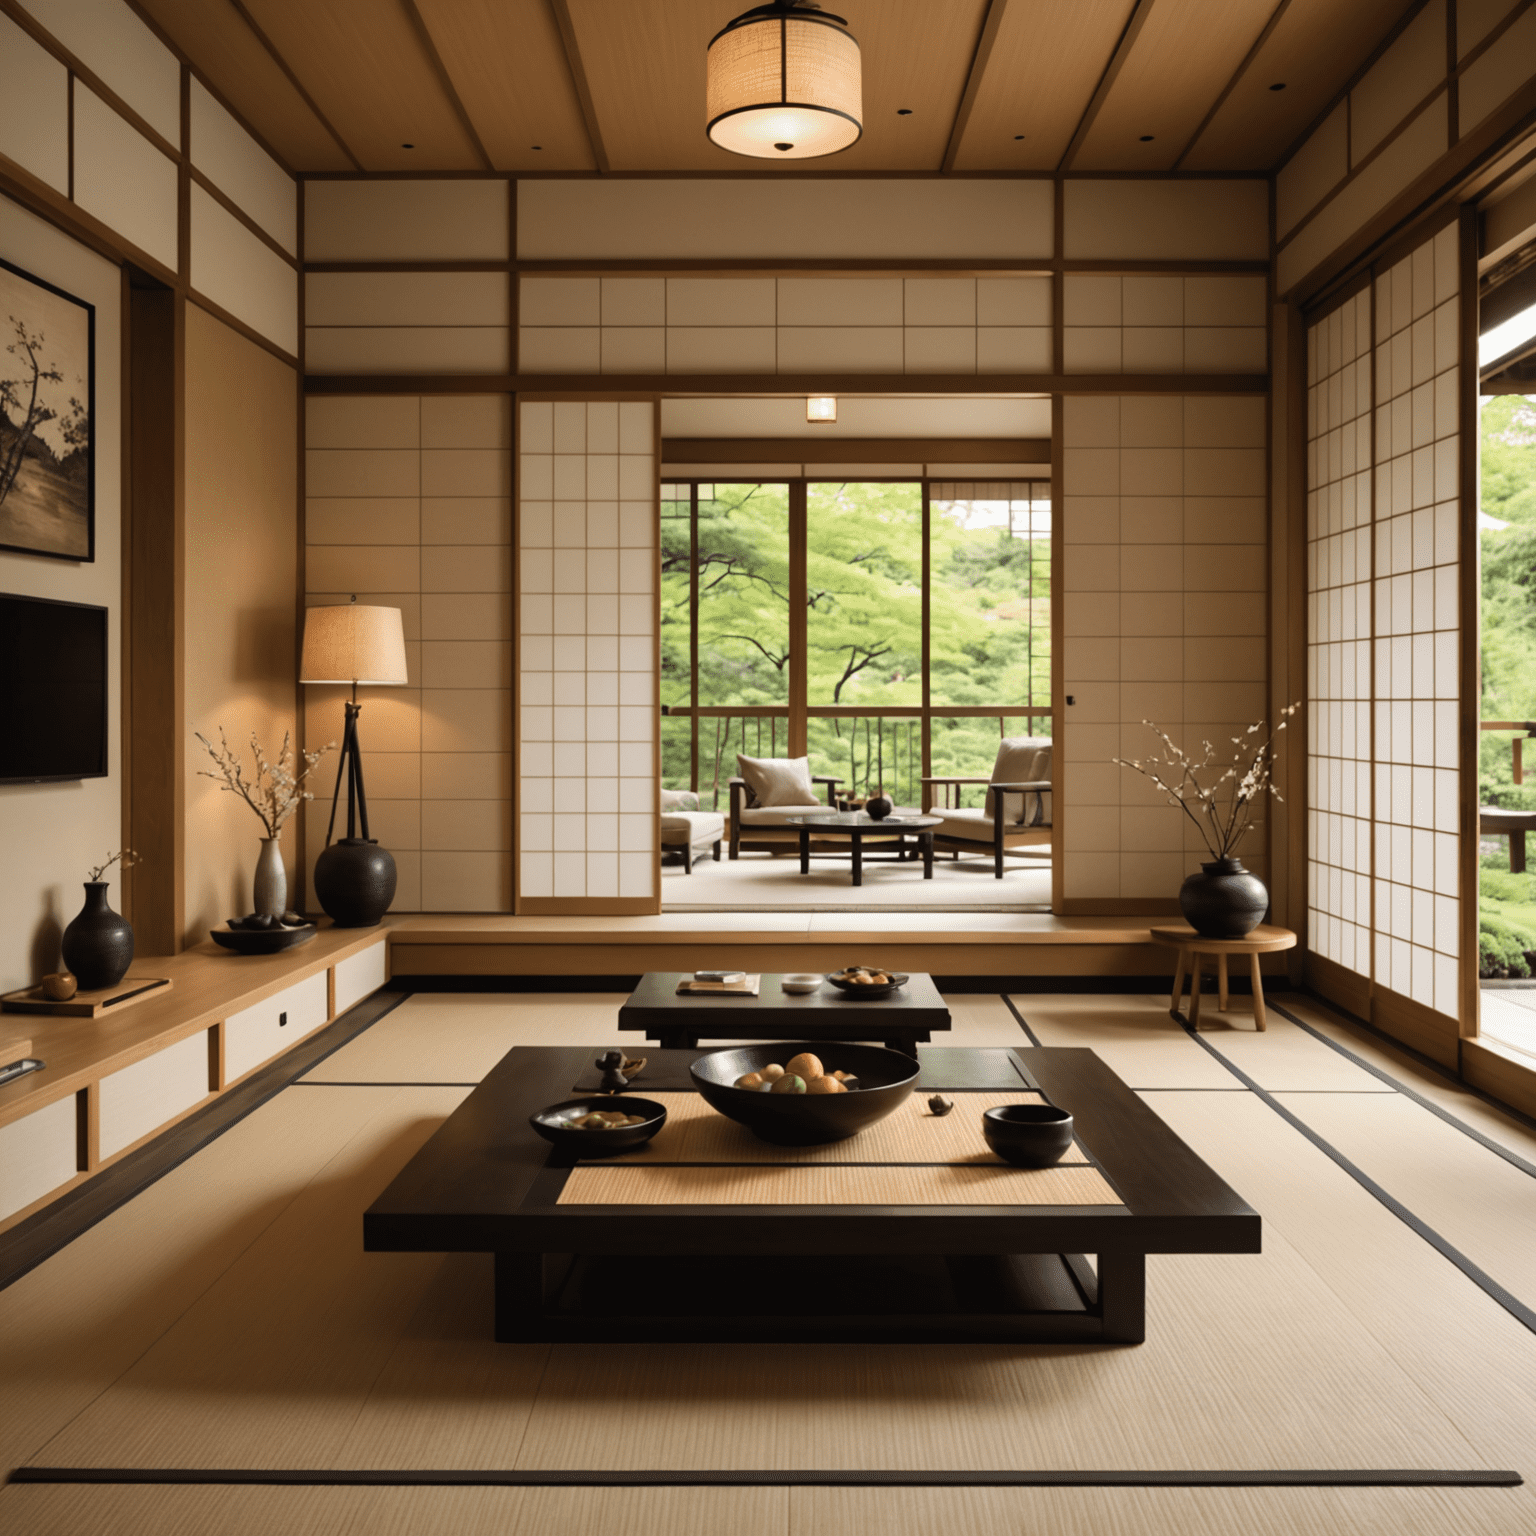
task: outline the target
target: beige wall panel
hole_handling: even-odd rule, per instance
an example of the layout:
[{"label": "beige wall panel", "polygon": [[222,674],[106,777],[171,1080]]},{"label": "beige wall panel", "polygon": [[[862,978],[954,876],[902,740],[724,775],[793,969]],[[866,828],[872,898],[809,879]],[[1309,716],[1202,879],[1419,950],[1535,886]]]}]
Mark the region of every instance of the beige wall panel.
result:
[{"label": "beige wall panel", "polygon": [[[420,799],[422,793],[422,755],[418,752],[393,752],[380,750],[369,740],[365,779],[371,794],[384,798],[402,800]],[[325,802],[321,809],[309,811],[308,824],[312,829],[316,819],[323,823],[329,812],[329,792],[335,781],[334,762],[327,762],[320,778],[321,788],[316,790],[317,799]]]},{"label": "beige wall panel", "polygon": [[[310,395],[305,400],[306,442],[307,449],[403,449],[419,447],[421,408],[416,397],[365,397]],[[312,495],[325,494],[312,481],[307,487]],[[316,463],[309,461],[312,473]]]},{"label": "beige wall panel", "polygon": [[444,497],[502,497],[511,494],[510,460],[505,450],[490,448],[434,449],[424,448],[422,453],[421,488],[423,496]]},{"label": "beige wall panel", "polygon": [[421,599],[421,631],[423,640],[468,640],[509,639],[512,633],[510,607],[503,595],[487,594],[424,594]]},{"label": "beige wall panel", "polygon": [[0,15],[0,152],[61,193],[68,193],[69,149],[68,70],[6,16]]},{"label": "beige wall panel", "polygon": [[[899,278],[780,278],[777,282],[777,323],[781,326],[900,326],[903,322],[903,280]],[[700,320],[681,319],[674,307],[672,323],[726,323],[718,313]],[[934,320],[921,323],[944,323]]]},{"label": "beige wall panel", "polygon": [[443,641],[422,642],[420,680],[425,688],[452,687],[511,687],[512,648],[510,642],[492,641],[453,642]]},{"label": "beige wall panel", "polygon": [[980,278],[976,280],[976,321],[981,326],[1048,326],[1052,320],[1052,279],[1044,276],[1025,276],[1014,278]]},{"label": "beige wall panel", "polygon": [[[666,285],[667,322],[670,327],[725,326],[771,326],[777,323],[789,323],[778,312],[778,283],[772,278],[708,278],[669,278]],[[852,289],[854,303],[871,292],[860,284]],[[899,286],[896,290],[895,313],[899,323]]]},{"label": "beige wall panel", "polygon": [[1065,186],[1064,256],[1075,259],[1260,260],[1268,259],[1268,186],[1262,181],[1069,180]]},{"label": "beige wall panel", "polygon": [[1446,71],[1446,27],[1445,0],[1431,0],[1350,93],[1350,143],[1352,163],[1357,163],[1375,147],[1444,79]]},{"label": "beige wall panel", "polygon": [[74,197],[78,205],[173,270],[178,262],[177,217],[177,173],[175,164],[78,80],[74,90]]},{"label": "beige wall panel", "polygon": [[661,403],[662,438],[726,437],[844,437],[863,438],[950,437],[1049,438],[1051,431],[1050,398],[978,395],[955,397],[892,396],[888,397],[840,396],[837,423],[807,424],[803,397],[704,397],[664,399]]},{"label": "beige wall panel", "polygon": [[318,327],[382,326],[387,327],[414,326],[478,327],[507,326],[511,320],[507,277],[500,273],[308,273],[305,279],[305,323]]},{"label": "beige wall panel", "polygon": [[512,891],[512,857],[510,852],[427,851],[421,855],[421,910],[449,912],[504,911],[510,906]]},{"label": "beige wall panel", "polygon": [[[108,777],[80,782],[7,786],[0,794],[0,860],[6,876],[0,883],[0,991],[32,984],[41,973],[57,968],[59,932],[80,909],[85,872],[121,845],[120,708],[120,555],[121,381],[120,270],[15,203],[0,199],[0,257],[96,306],[95,492],[96,550],[94,563],[81,564],[0,550],[0,591],[108,607]],[[121,909],[121,881],[114,880],[110,900]]]},{"label": "beige wall panel", "polygon": [[209,1093],[209,1052],[206,1034],[200,1032],[100,1080],[99,1145],[102,1158],[114,1155],[204,1099]]},{"label": "beige wall panel", "polygon": [[298,273],[201,188],[193,184],[190,196],[191,226],[191,282],[194,289],[295,357],[298,350]]},{"label": "beige wall panel", "polygon": [[578,99],[552,10],[544,0],[417,0],[417,7],[459,95],[493,164],[500,170],[596,170]]},{"label": "beige wall panel", "polygon": [[[1053,0],[1012,0],[1003,13],[957,155],[957,170],[1055,170],[1103,73],[1112,41],[1120,35],[1134,8],[1133,0],[1088,0],[1066,7]],[[1051,60],[1049,69],[1039,68],[1043,57]]]},{"label": "beige wall panel", "polygon": [[290,254],[297,255],[297,184],[194,76],[190,89],[191,162]]},{"label": "beige wall panel", "polygon": [[1268,360],[1268,332],[1262,327],[1243,328],[1223,327],[1219,328],[1187,328],[1183,334],[1183,369],[1191,373],[1261,373],[1266,372]]},{"label": "beige wall panel", "polygon": [[509,397],[498,395],[424,397],[421,401],[422,447],[426,449],[493,448],[508,449],[511,445],[511,417]]},{"label": "beige wall panel", "polygon": [[1455,12],[1457,55],[1459,61],[1486,36],[1522,0],[1457,0]]},{"label": "beige wall panel", "polygon": [[431,181],[345,180],[310,181],[305,184],[305,259],[309,261],[499,261],[508,259],[508,183],[497,179],[456,179]]},{"label": "beige wall panel", "polygon": [[977,320],[977,280],[972,278],[905,279],[903,317],[907,326],[974,326]]},{"label": "beige wall panel", "polygon": [[503,545],[490,547],[445,545],[424,547],[421,552],[421,581],[423,594],[444,592],[473,593],[511,592],[511,566],[509,546]]},{"label": "beige wall panel", "polygon": [[[421,746],[420,689],[368,687],[359,696],[364,712],[360,726],[366,751],[409,754],[419,753]],[[334,685],[309,685],[305,691],[306,736],[312,742],[335,742],[339,747],[344,727],[344,702],[350,698],[350,688]],[[335,785],[334,764],[322,776],[321,783]]]},{"label": "beige wall panel", "polygon": [[421,826],[422,848],[429,851],[489,852],[509,852],[512,847],[510,802],[504,798],[462,799],[426,800],[421,803]]},{"label": "beige wall panel", "polygon": [[1447,143],[1447,103],[1444,94],[1438,98],[1309,221],[1279,253],[1275,265],[1277,294],[1284,295],[1446,151]]},{"label": "beige wall panel", "polygon": [[637,373],[660,373],[666,371],[666,331],[662,326],[650,327],[604,327],[600,334],[600,372],[614,374]]},{"label": "beige wall panel", "polygon": [[486,688],[422,688],[421,693],[421,747],[424,752],[506,753],[511,752],[511,721],[505,690]]},{"label": "beige wall panel", "polygon": [[1201,274],[1184,277],[1184,325],[1189,326],[1226,326],[1263,327],[1266,319],[1266,278],[1261,274]]},{"label": "beige wall panel", "polygon": [[0,1128],[0,1221],[15,1214],[73,1178],[77,1170],[76,1096],[71,1095]]},{"label": "beige wall panel", "polygon": [[1342,101],[1276,175],[1276,232],[1280,237],[1287,233],[1343,179],[1349,170],[1348,105]]},{"label": "beige wall panel", "polygon": [[319,546],[311,544],[306,551],[306,579],[316,589],[358,592],[416,588],[419,580],[420,554],[418,546],[358,545]]},{"label": "beige wall panel", "polygon": [[771,327],[673,327],[667,329],[667,373],[772,373],[777,371],[777,350],[776,331]]},{"label": "beige wall panel", "polygon": [[904,334],[904,367],[906,372],[917,374],[972,373],[976,371],[976,329],[971,326],[908,327]]},{"label": "beige wall panel", "polygon": [[412,498],[376,498],[309,498],[306,505],[305,536],[308,545],[418,545],[421,539],[421,513],[419,500]]},{"label": "beige wall panel", "polygon": [[511,370],[511,332],[503,327],[417,327],[387,328],[306,328],[306,370],[312,373],[405,374],[501,374]]},{"label": "beige wall panel", "polygon": [[520,371],[526,373],[594,373],[601,370],[601,331],[597,328],[559,327],[545,328],[524,326],[520,329],[518,339],[518,361]]},{"label": "beige wall panel", "polygon": [[24,0],[24,6],[49,32],[169,142],[180,143],[180,69],[177,59],[123,0]]},{"label": "beige wall panel", "polygon": [[602,277],[601,282],[601,323],[605,326],[660,326],[666,324],[666,278],[626,278]]},{"label": "beige wall panel", "polygon": [[509,500],[491,497],[455,497],[433,498],[423,497],[421,505],[421,542],[425,545],[479,545],[506,544],[510,542],[511,513]]},{"label": "beige wall panel", "polygon": [[[297,460],[293,425],[298,407],[298,378],[292,369],[196,307],[188,307],[186,336],[186,451],[185,706],[189,725],[215,741],[221,727],[238,743],[254,732],[270,756],[279,750],[284,732],[294,730],[296,713],[293,605],[297,582]],[[202,750],[189,734],[184,857],[186,940],[194,943],[229,915],[250,910],[251,885],[262,827],[253,814],[210,780],[193,775],[204,766]],[[282,839],[291,872],[295,845],[291,822]]]},{"label": "beige wall panel", "polygon": [[592,326],[602,323],[602,279],[595,277],[524,277],[520,279],[519,320],[522,326]]},{"label": "beige wall panel", "polygon": [[512,780],[512,759],[510,754],[484,753],[422,753],[421,758],[421,794],[425,799],[447,801],[475,801],[498,800],[510,803]]},{"label": "beige wall panel", "polygon": [[324,449],[310,448],[306,455],[306,491],[313,496],[414,496],[420,494],[420,452],[392,448]]},{"label": "beige wall panel", "polygon": [[977,328],[977,371],[981,373],[1048,372],[1052,367],[1053,333],[1048,327],[982,327]]},{"label": "beige wall panel", "polygon": [[903,367],[903,333],[901,327],[847,326],[822,326],[818,327],[780,327],[777,334],[779,371],[794,373],[820,370],[864,373],[901,372]]},{"label": "beige wall panel", "polygon": [[1050,256],[1052,252],[1052,190],[1048,181],[936,180],[681,180],[565,181],[552,179],[522,182],[519,187],[518,254],[523,259],[617,259],[726,257],[740,254],[740,230],[752,229],[754,254],[764,257],[858,258],[863,257],[1006,259]]},{"label": "beige wall panel", "polygon": [[1529,12],[1513,24],[1502,38],[1482,56],[1470,65],[1461,78],[1458,97],[1459,133],[1464,134],[1481,122],[1536,74],[1536,13]]}]

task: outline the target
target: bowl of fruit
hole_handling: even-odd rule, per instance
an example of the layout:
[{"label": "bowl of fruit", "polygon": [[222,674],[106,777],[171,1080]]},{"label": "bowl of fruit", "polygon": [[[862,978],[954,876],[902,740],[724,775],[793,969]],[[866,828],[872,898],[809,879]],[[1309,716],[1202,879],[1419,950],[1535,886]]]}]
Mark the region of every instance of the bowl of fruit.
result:
[{"label": "bowl of fruit", "polygon": [[828,975],[825,980],[851,998],[865,999],[889,996],[911,979],[907,974],[879,967],[858,965],[846,967],[842,970]]},{"label": "bowl of fruit", "polygon": [[819,1043],[764,1043],[712,1051],[696,1059],[689,1070],[695,1087],[712,1108],[743,1125],[762,1140],[782,1146],[818,1145],[846,1139],[893,1112],[914,1090],[920,1069],[916,1059],[886,1048],[862,1044],[827,1042]]},{"label": "bowl of fruit", "polygon": [[653,1138],[666,1122],[667,1110],[661,1103],[641,1098],[617,1094],[580,1097],[546,1107],[528,1118],[534,1133],[577,1159],[606,1158],[639,1147]]}]

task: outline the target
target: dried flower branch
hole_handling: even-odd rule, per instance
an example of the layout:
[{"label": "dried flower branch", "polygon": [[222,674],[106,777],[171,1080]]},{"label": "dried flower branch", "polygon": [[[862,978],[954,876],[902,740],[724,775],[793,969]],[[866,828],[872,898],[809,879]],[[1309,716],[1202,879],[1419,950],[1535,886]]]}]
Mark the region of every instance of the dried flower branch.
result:
[{"label": "dried flower branch", "polygon": [[131,869],[144,860],[132,849],[124,849],[109,855],[102,864],[91,869],[87,878],[88,882],[98,882],[113,865],[120,862],[122,870]]},{"label": "dried flower branch", "polygon": [[[1161,791],[1170,805],[1178,806],[1196,826],[1214,861],[1230,858],[1254,824],[1257,807],[1267,795],[1284,802],[1272,782],[1275,741],[1300,706],[1298,701],[1280,710],[1281,721],[1261,744],[1251,741],[1263,728],[1263,722],[1255,722],[1242,736],[1230,738],[1236,749],[1229,762],[1216,760],[1216,748],[1208,741],[1202,741],[1203,755],[1198,761],[1185,754],[1153,721],[1143,721],[1160,739],[1165,749],[1163,755],[1141,760],[1111,759],[1117,764],[1139,772]],[[1221,787],[1231,782],[1232,788],[1223,798]]]},{"label": "dried flower branch", "polygon": [[261,819],[268,837],[276,837],[285,823],[302,802],[314,798],[303,784],[325,753],[335,746],[330,742],[315,752],[303,751],[304,769],[295,774],[296,762],[289,733],[285,732],[281,750],[275,762],[268,762],[254,732],[249,741],[255,764],[254,780],[246,777],[239,758],[229,745],[222,727],[218,748],[200,733],[194,733],[217,765],[218,771],[200,770],[200,775],[217,781],[222,789],[239,795]]}]

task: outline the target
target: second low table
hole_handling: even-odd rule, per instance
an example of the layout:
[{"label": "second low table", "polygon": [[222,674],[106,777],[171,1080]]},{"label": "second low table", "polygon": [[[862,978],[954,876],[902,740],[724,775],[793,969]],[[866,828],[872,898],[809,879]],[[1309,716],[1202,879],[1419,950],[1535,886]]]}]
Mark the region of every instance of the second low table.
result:
[{"label": "second low table", "polygon": [[852,885],[862,886],[864,837],[896,842],[898,862],[906,860],[907,836],[915,837],[923,863],[923,879],[933,879],[934,828],[941,824],[942,818],[924,815],[896,816],[876,819],[863,812],[845,812],[786,818],[786,824],[799,828],[801,874],[808,874],[810,867],[810,847],[813,834],[821,838],[846,837],[851,844]]}]

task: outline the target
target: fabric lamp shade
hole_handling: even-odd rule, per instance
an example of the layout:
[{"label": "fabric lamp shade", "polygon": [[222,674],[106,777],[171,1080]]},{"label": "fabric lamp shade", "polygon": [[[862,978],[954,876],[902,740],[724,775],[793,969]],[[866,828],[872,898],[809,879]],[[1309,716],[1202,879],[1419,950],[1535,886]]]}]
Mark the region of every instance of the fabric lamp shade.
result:
[{"label": "fabric lamp shade", "polygon": [[300,672],[302,683],[328,683],[402,685],[408,681],[401,609],[355,604],[309,608],[306,615]]},{"label": "fabric lamp shade", "polygon": [[839,18],[798,7],[794,0],[778,0],[740,15],[711,41],[707,54],[707,133],[712,142],[731,152],[759,158],[793,160],[825,156],[850,147],[862,134],[861,54],[858,44]]}]

